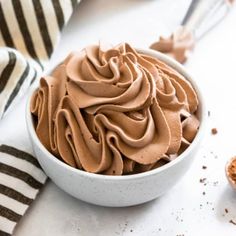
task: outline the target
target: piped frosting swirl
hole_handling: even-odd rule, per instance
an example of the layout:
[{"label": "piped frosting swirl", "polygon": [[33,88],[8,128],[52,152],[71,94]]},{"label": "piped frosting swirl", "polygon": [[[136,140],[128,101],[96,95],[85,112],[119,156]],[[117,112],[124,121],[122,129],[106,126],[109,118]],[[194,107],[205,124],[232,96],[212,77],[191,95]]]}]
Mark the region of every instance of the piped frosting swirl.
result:
[{"label": "piped frosting swirl", "polygon": [[88,172],[112,175],[132,174],[149,170],[161,166],[175,158],[185,150],[193,140],[199,127],[199,121],[195,115],[198,107],[198,98],[192,86],[182,75],[159,60],[139,53],[129,45],[124,43],[114,47],[101,44],[88,47],[81,51],[72,53],[54,71],[50,76],[46,76],[41,79],[39,88],[35,92],[31,100],[31,110],[36,122],[36,132],[41,142],[51,153],[71,166]]}]

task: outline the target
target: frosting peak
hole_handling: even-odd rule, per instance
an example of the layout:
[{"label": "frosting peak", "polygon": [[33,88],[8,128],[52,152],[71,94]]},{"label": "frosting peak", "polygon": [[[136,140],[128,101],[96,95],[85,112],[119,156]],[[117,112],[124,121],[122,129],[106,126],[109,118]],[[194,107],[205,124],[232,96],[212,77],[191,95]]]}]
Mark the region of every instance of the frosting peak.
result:
[{"label": "frosting peak", "polygon": [[40,86],[33,95],[31,102],[31,111],[36,121],[36,132],[43,145],[54,155],[73,167],[90,172],[113,175],[131,174],[146,171],[160,166],[168,162],[185,150],[194,138],[198,129],[199,122],[195,115],[198,105],[196,93],[190,83],[176,71],[157,59],[137,52],[129,44],[121,44],[115,47],[100,44],[95,46],[90,46],[79,52],[75,52],[69,55],[62,64],[58,66],[52,74],[41,79]]}]

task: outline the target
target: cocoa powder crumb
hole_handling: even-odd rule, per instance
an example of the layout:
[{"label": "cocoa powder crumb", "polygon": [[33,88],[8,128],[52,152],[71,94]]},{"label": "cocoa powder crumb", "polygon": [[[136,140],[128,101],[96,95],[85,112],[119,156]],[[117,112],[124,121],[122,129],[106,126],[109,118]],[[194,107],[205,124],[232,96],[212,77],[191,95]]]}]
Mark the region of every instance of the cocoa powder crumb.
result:
[{"label": "cocoa powder crumb", "polygon": [[201,194],[205,195],[207,193],[204,192]]},{"label": "cocoa powder crumb", "polygon": [[206,179],[207,178],[202,178],[198,181],[201,183],[205,183]]},{"label": "cocoa powder crumb", "polygon": [[219,131],[215,128],[212,128],[211,131],[212,135],[216,135],[218,132]]}]

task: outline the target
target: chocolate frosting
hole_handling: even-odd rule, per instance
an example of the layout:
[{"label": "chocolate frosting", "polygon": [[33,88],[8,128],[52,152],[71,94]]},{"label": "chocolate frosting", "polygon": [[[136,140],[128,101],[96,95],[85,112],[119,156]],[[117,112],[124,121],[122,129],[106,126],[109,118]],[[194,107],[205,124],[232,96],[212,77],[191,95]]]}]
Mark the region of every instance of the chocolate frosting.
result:
[{"label": "chocolate frosting", "polygon": [[32,96],[31,105],[31,110],[36,122],[36,132],[43,145],[54,155],[73,167],[90,172],[112,175],[132,174],[149,170],[161,166],[175,158],[187,148],[193,140],[198,130],[199,122],[195,115],[198,105],[198,99],[192,86],[182,75],[159,60],[150,56],[140,54],[129,45],[125,43],[114,47],[103,45],[90,46],[79,52],[71,53],[54,71],[52,75],[43,77],[40,82],[40,86]]},{"label": "chocolate frosting", "polygon": [[234,157],[232,161],[228,167],[228,174],[231,180],[236,184],[236,158]]},{"label": "chocolate frosting", "polygon": [[192,33],[185,28],[181,27],[169,37],[167,38],[160,37],[159,40],[151,45],[150,48],[159,51],[172,57],[176,60],[181,63],[184,63],[187,59],[191,51],[194,47],[194,38],[193,33]]}]

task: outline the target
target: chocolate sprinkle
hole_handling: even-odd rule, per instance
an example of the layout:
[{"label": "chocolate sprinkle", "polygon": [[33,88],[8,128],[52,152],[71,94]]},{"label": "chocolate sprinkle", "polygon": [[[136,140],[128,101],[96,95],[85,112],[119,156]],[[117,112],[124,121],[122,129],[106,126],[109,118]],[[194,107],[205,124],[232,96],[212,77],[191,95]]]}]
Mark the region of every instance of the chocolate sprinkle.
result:
[{"label": "chocolate sprinkle", "polygon": [[215,128],[212,128],[211,131],[212,135],[216,135],[218,132],[219,131]]}]

